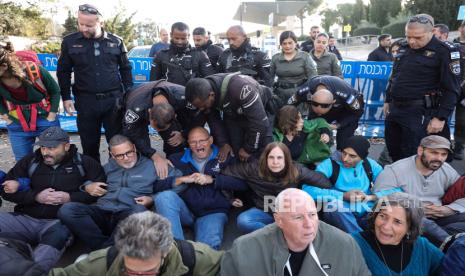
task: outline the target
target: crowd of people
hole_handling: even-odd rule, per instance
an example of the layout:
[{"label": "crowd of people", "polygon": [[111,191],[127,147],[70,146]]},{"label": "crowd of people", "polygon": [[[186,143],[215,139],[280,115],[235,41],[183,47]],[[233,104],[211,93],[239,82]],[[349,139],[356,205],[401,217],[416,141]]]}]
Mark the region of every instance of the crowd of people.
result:
[{"label": "crowd of people", "polygon": [[[433,27],[443,31],[428,14],[414,15],[406,23],[406,40],[399,43],[396,54],[391,48],[389,35],[379,36],[380,47],[370,54],[369,60],[395,60],[385,97],[387,153],[394,162],[384,167],[369,156],[370,143],[366,138],[354,135],[366,103],[362,94],[344,81],[339,64],[340,56],[329,36],[312,27],[310,39],[298,48],[296,34],[285,30],[280,36],[281,52],[270,58],[252,45],[242,26],[231,26],[226,33],[231,48],[224,50],[212,43],[204,27],[193,29],[194,47],[189,44],[190,28],[183,22],[173,23],[170,33],[161,29],[162,42],[152,46],[153,61],[150,81],[134,88],[126,48],[121,38],[104,30],[102,15],[94,5],[79,5],[78,20],[79,31],[64,37],[57,71],[58,83],[38,64],[19,60],[11,48],[0,47],[0,114],[7,123],[8,133],[17,162],[2,178],[1,198],[16,204],[13,212],[0,214],[0,258],[5,275],[238,275],[461,275],[465,270],[463,251],[465,240],[465,181],[446,161],[453,152],[447,119],[460,101],[461,53],[456,45],[441,41],[433,35]],[[77,112],[77,126],[83,149],[81,154],[60,125],[56,115],[60,96],[67,113]],[[57,263],[69,245],[81,241],[90,251],[67,267],[57,269]],[[236,225],[241,234],[226,251],[222,251],[225,227],[236,207]],[[102,125],[109,148],[109,161],[102,167],[99,148]],[[152,146],[148,130],[150,124],[163,139],[163,151]],[[192,229],[194,241],[186,241],[185,227]]]}]

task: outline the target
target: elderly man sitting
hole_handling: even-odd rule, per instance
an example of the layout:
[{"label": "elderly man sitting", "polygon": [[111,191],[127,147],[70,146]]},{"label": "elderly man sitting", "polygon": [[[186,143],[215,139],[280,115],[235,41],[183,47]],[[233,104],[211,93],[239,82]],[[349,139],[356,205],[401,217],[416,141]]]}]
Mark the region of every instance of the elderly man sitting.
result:
[{"label": "elderly man sitting", "polygon": [[431,135],[422,139],[415,155],[398,161],[385,167],[384,171],[380,174],[376,180],[374,188],[375,192],[400,187],[404,192],[417,197],[422,201],[426,217],[423,223],[424,233],[434,244],[439,245],[443,242],[451,235],[465,231],[465,198],[458,199],[447,205],[443,205],[441,200],[448,188],[454,184],[459,177],[455,169],[445,162],[449,153],[451,152],[451,144],[447,139],[436,135]]},{"label": "elderly man sitting", "polygon": [[363,258],[360,250],[355,241],[348,235],[334,227],[319,221],[315,204],[313,200],[306,192],[293,188],[289,188],[281,192],[277,197],[275,203],[274,223],[254,232],[238,238],[233,244],[232,248],[224,254],[221,264],[221,275],[278,275],[305,275],[371,275]]}]

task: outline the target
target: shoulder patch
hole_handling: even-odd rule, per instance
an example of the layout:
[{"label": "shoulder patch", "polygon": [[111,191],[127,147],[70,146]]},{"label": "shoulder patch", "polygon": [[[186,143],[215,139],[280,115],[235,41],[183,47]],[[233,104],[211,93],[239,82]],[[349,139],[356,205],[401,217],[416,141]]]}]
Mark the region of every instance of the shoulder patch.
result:
[{"label": "shoulder patch", "polygon": [[459,59],[460,57],[460,52],[456,51],[452,52],[451,51],[450,57],[451,55],[451,59]]},{"label": "shoulder patch", "polygon": [[460,66],[460,62],[457,60],[455,61],[453,61],[450,63],[449,64],[450,69],[452,73],[458,76],[460,75],[461,70]]},{"label": "shoulder patch", "polygon": [[139,115],[137,113],[130,109],[128,109],[125,114],[124,119],[126,123],[131,124],[135,122],[139,119]]},{"label": "shoulder patch", "polygon": [[457,51],[457,48],[455,44],[451,42],[447,41],[442,41],[442,44],[446,46],[450,51]]},{"label": "shoulder patch", "polygon": [[240,97],[241,100],[245,100],[247,97],[248,96],[249,96],[252,91],[252,88],[248,85],[244,85],[246,86],[243,86],[241,90]]}]

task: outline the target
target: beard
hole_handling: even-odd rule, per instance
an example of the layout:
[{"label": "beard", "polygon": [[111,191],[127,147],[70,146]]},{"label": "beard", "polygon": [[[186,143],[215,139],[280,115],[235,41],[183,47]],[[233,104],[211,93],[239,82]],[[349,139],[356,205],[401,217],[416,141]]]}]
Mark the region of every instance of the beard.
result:
[{"label": "beard", "polygon": [[434,171],[438,170],[442,165],[445,162],[438,160],[427,160],[427,158],[424,152],[423,152],[421,156],[420,155],[420,160],[424,167]]}]

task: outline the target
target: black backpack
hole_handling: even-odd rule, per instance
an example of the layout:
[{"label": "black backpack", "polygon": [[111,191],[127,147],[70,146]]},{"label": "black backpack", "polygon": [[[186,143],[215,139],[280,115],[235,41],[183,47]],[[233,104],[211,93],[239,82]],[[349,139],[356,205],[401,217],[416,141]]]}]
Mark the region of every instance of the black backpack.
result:
[{"label": "black backpack", "polygon": [[[372,188],[373,184],[373,173],[371,165],[368,160],[368,159],[364,158],[362,162],[363,162],[362,165],[367,176],[369,180],[370,184],[370,189]],[[332,173],[330,177],[329,178],[332,184],[334,185],[336,182],[338,178],[340,170],[340,166],[339,165],[335,160],[331,159],[332,169]]]},{"label": "black backpack", "polygon": [[[79,171],[81,177],[84,177],[86,174],[84,169],[82,160],[82,156],[80,153],[76,152],[76,153],[73,157],[73,165],[74,163],[77,167]],[[37,168],[40,162],[35,157],[33,158],[32,158],[29,164],[28,172],[28,176],[30,179]]]},{"label": "black backpack", "polygon": [[0,276],[39,276],[46,275],[46,273],[42,268],[42,267],[35,262],[32,257],[32,250],[30,246],[25,242],[13,239],[5,238],[0,238]]},{"label": "black backpack", "polygon": [[[178,250],[182,258],[183,264],[189,268],[188,272],[182,276],[192,276],[196,261],[194,248],[193,244],[187,241],[175,239],[175,243]],[[119,252],[115,246],[111,246],[107,253],[106,261],[107,271],[113,263]]]}]

